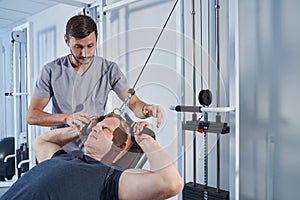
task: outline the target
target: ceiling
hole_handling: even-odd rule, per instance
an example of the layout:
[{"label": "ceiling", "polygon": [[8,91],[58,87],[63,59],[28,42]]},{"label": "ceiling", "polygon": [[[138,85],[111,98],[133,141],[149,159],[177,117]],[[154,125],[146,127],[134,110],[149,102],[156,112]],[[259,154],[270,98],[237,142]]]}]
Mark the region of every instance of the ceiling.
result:
[{"label": "ceiling", "polygon": [[92,0],[0,0],[0,32],[3,32],[8,31],[12,28],[26,21],[26,18],[30,16],[38,13],[59,3],[61,3],[82,7],[86,4],[92,3],[96,1]]}]

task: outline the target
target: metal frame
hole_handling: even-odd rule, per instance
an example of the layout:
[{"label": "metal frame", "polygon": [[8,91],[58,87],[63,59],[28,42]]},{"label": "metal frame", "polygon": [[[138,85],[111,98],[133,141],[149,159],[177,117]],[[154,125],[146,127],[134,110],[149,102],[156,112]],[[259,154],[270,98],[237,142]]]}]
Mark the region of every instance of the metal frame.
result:
[{"label": "metal frame", "polygon": [[239,115],[240,111],[239,106],[239,17],[238,19],[239,11],[239,5],[238,0],[229,0],[229,53],[230,51],[229,67],[230,73],[234,76],[231,78],[229,78],[230,82],[229,84],[230,90],[230,105],[235,106],[235,111],[230,117],[231,134],[230,135],[230,163],[229,163],[231,167],[229,173],[229,178],[230,184],[229,186],[231,194],[231,200],[238,200],[239,198],[240,178],[239,174],[240,162],[239,160],[240,156],[240,147],[239,149],[240,143],[240,134],[239,130],[240,130],[239,124],[240,120]]},{"label": "metal frame", "polygon": [[[26,121],[25,109],[27,110],[30,99],[29,95],[30,91],[30,87],[28,87],[29,84],[30,68],[32,60],[31,52],[32,46],[32,24],[29,22],[14,28],[12,34],[20,34],[19,40],[14,39],[20,44],[26,45],[19,48],[23,48],[23,53],[26,55],[21,55],[20,52],[16,52],[13,65],[14,65],[14,91],[11,91],[10,95],[14,97],[14,118],[15,124],[14,122],[15,128],[14,126],[15,133],[14,138],[15,136],[15,151],[20,148],[20,143],[26,143],[28,147],[32,146],[31,145],[33,137],[30,129],[26,123],[22,124],[21,122],[21,118]],[[29,163],[29,169],[35,165],[35,158],[34,153],[31,148],[27,148],[29,151],[29,159],[23,161],[19,163],[20,166],[25,163]],[[16,174],[18,171],[17,156],[15,156],[16,170]],[[20,116],[21,104],[24,111],[22,112],[25,116]],[[20,69],[20,62],[24,62],[24,69]],[[16,86],[21,83],[26,85],[21,87]],[[19,128],[18,126],[19,122],[21,124]],[[24,76],[21,75],[24,74]]]},{"label": "metal frame", "polygon": [[140,1],[142,0],[125,0],[119,1],[115,3],[108,5],[106,4],[106,0],[101,1],[105,4],[102,4],[106,6],[104,6],[102,11],[105,12],[116,9],[122,7],[123,7],[136,2]]}]

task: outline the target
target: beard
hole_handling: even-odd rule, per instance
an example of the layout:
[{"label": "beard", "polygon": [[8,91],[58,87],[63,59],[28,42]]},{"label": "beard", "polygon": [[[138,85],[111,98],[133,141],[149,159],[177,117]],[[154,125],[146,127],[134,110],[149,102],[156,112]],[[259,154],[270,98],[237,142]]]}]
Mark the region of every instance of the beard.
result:
[{"label": "beard", "polygon": [[71,54],[74,59],[76,62],[76,64],[80,66],[81,65],[86,65],[88,64],[93,60],[94,56],[95,55],[85,57],[83,56],[74,56],[76,55],[72,52],[71,48],[70,50]]}]

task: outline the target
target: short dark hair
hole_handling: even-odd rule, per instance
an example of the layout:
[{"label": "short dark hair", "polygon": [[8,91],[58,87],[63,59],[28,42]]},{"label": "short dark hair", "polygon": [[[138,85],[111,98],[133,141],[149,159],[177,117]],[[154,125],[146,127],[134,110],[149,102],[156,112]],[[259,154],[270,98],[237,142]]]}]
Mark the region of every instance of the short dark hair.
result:
[{"label": "short dark hair", "polygon": [[74,16],[68,20],[66,27],[66,36],[69,41],[70,37],[73,37],[81,39],[86,37],[92,33],[93,32],[95,32],[96,38],[97,40],[97,34],[98,36],[97,30],[97,26],[95,22],[91,17],[83,15],[76,15],[78,16]]}]

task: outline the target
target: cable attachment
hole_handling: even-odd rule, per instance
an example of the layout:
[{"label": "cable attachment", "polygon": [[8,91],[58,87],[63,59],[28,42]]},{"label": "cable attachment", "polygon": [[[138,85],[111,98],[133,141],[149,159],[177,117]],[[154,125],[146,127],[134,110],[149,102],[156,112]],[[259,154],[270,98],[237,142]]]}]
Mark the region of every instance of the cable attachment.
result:
[{"label": "cable attachment", "polygon": [[115,108],[113,111],[113,113],[120,115],[122,115],[124,112],[126,108],[128,103],[133,95],[135,94],[135,90],[133,88],[129,88],[131,89],[128,89],[128,94],[126,98],[120,108]]}]

